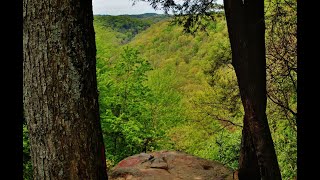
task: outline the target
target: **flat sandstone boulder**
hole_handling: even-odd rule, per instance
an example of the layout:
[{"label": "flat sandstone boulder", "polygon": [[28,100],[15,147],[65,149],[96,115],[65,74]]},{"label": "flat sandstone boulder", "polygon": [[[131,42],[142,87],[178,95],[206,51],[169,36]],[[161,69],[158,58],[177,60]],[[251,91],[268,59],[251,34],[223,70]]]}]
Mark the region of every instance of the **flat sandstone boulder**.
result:
[{"label": "flat sandstone boulder", "polygon": [[233,170],[224,166],[220,163],[214,161],[208,160],[180,152],[172,151],[158,151],[160,152],[144,153],[138,154],[127,158],[118,163],[111,171],[109,179],[112,180],[233,180]]}]

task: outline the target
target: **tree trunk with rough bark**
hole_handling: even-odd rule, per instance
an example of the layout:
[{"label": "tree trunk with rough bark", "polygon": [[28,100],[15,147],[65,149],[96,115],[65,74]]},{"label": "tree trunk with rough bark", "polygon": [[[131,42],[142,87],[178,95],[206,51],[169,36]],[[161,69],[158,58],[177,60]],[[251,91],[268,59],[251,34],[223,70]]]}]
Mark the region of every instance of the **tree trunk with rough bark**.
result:
[{"label": "tree trunk with rough bark", "polygon": [[245,113],[240,155],[239,164],[239,170],[238,174],[240,180],[245,179],[281,180],[281,176],[279,167],[266,115],[266,105],[267,101],[266,92],[266,70],[265,47],[265,42],[264,1],[250,0],[224,0],[224,5],[228,29],[232,52],[232,61],[237,77],[240,90],[241,98],[244,108]]},{"label": "tree trunk with rough bark", "polygon": [[27,121],[29,132],[34,179],[39,180],[51,179],[98,180],[103,180],[107,179],[103,139],[99,116],[98,98],[96,76],[96,52],[93,22],[92,1],[80,0],[47,1],[37,0],[23,0],[23,52],[24,56],[23,67],[23,81],[24,115]]}]

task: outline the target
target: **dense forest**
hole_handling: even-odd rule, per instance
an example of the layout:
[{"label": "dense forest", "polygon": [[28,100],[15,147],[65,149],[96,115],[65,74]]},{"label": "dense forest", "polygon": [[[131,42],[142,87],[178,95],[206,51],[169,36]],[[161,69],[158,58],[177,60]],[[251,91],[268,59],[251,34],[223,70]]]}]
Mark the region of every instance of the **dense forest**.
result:
[{"label": "dense forest", "polygon": [[[186,152],[204,158],[218,161],[229,167],[236,169],[238,164],[244,112],[241,102],[237,79],[231,63],[231,52],[224,12],[219,12],[214,15],[216,20],[209,23],[205,31],[201,31],[194,34],[185,34],[182,27],[171,23],[171,16],[152,14],[115,16],[99,15],[94,16],[94,27],[96,35],[97,61],[96,67],[99,96],[99,106],[108,170],[126,157],[139,153],[166,149]],[[283,179],[293,179],[297,173],[297,126],[296,122],[297,100],[296,83],[297,79],[296,66],[296,5],[292,3],[284,3],[277,6],[269,6],[266,12],[267,82],[268,101],[267,106],[267,115]],[[27,129],[24,122],[24,179],[32,179],[32,170]]]}]

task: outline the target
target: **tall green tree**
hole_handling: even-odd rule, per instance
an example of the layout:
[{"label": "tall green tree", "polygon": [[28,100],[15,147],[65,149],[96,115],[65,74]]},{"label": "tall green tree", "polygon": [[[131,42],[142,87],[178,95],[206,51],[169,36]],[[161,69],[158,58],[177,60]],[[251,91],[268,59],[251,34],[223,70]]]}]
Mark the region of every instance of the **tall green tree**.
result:
[{"label": "tall green tree", "polygon": [[105,135],[106,150],[111,153],[109,155],[110,159],[117,162],[128,156],[149,150],[155,140],[156,134],[155,125],[151,117],[151,109],[148,107],[152,99],[152,95],[149,88],[145,84],[147,77],[146,72],[152,69],[147,61],[140,57],[138,51],[132,48],[127,47],[114,64],[110,68],[109,70],[99,74],[99,86],[100,96],[99,100],[101,105],[100,112],[102,120],[103,131]]},{"label": "tall green tree", "polygon": [[24,56],[23,67],[23,92],[24,114],[28,127],[33,169],[33,178],[38,180],[51,179],[107,179],[105,155],[100,122],[99,113],[96,73],[96,51],[93,21],[92,2],[83,0],[53,1],[23,0],[23,52]]},{"label": "tall green tree", "polygon": [[[265,40],[264,1],[243,0],[224,0],[224,5],[232,53],[232,64],[236,73],[242,102],[245,112],[240,156],[239,163],[239,179],[281,179],[281,175],[270,131],[266,114],[267,95],[266,90],[266,69]],[[177,22],[183,25],[186,32],[193,32],[206,27],[203,22],[208,21],[208,17],[212,17],[212,12],[218,6],[213,0],[187,1],[183,1],[183,3],[177,3],[173,0],[158,1],[152,0],[144,0],[152,3],[151,4],[155,9],[160,5],[167,13],[171,8],[174,13],[179,15]]]}]

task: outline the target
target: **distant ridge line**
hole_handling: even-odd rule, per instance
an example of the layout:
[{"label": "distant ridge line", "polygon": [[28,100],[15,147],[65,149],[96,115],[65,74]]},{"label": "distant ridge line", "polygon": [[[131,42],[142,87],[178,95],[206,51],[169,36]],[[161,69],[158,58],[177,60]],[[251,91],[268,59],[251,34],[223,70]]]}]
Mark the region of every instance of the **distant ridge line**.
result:
[{"label": "distant ridge line", "polygon": [[121,14],[117,15],[103,14],[95,14],[93,15],[108,16],[169,16],[165,14],[151,13],[144,13],[142,14]]}]

